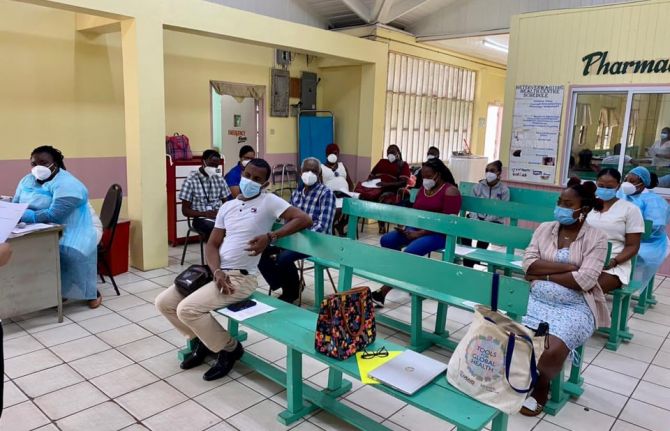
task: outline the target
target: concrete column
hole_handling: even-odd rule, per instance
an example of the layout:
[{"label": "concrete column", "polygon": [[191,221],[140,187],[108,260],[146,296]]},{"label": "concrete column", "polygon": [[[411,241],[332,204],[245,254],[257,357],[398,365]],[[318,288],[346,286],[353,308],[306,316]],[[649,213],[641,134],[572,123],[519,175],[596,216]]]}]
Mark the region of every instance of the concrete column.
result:
[{"label": "concrete column", "polygon": [[124,90],[128,198],[128,213],[132,223],[130,250],[132,265],[143,270],[155,269],[167,265],[168,261],[167,247],[167,212],[165,154],[165,107],[164,84],[163,29],[158,18],[143,17],[121,21]]}]

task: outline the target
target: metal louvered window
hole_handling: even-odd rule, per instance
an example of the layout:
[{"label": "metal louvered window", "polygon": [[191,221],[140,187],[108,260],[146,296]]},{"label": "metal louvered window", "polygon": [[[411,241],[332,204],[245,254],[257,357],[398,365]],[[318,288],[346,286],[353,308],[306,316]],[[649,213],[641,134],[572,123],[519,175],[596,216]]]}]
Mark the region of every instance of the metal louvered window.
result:
[{"label": "metal louvered window", "polygon": [[455,151],[461,151],[470,144],[475,88],[475,72],[470,70],[390,52],[388,70],[384,148],[392,144],[399,146],[406,162],[415,163],[424,161],[428,149],[431,145],[439,148],[442,160],[448,157]]}]

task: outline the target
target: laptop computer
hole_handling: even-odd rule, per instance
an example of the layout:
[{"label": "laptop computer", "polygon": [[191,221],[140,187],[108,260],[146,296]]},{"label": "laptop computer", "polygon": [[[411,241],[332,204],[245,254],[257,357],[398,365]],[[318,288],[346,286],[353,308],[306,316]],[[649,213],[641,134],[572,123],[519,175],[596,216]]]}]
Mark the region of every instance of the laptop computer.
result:
[{"label": "laptop computer", "polygon": [[371,371],[368,376],[376,379],[382,383],[408,395],[412,395],[421,388],[429,383],[437,376],[446,371],[448,365],[410,350],[407,350],[396,357]]}]

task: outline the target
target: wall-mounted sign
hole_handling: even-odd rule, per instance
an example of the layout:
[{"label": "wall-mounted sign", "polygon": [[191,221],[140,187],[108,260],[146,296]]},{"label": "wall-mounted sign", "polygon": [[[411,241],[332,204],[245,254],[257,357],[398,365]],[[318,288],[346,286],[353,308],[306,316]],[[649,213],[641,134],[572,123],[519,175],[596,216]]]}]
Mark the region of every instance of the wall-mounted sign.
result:
[{"label": "wall-mounted sign", "polygon": [[601,75],[615,75],[633,73],[631,74],[658,73],[665,73],[670,71],[670,59],[656,59],[642,60],[620,61],[608,61],[609,51],[595,51],[583,57],[582,60],[584,64],[583,75],[586,76],[590,74]]},{"label": "wall-mounted sign", "polygon": [[234,117],[233,122],[233,127],[242,127],[242,116],[238,114],[236,114],[232,117]]},{"label": "wall-mounted sign", "polygon": [[541,85],[517,85],[513,117],[512,137],[510,146],[509,167],[508,177],[513,180],[521,180],[525,182],[552,184],[555,178],[561,115],[563,99],[563,86]]},{"label": "wall-mounted sign", "polygon": [[228,135],[235,136],[246,136],[246,131],[242,130],[239,130],[229,129],[227,133]]}]

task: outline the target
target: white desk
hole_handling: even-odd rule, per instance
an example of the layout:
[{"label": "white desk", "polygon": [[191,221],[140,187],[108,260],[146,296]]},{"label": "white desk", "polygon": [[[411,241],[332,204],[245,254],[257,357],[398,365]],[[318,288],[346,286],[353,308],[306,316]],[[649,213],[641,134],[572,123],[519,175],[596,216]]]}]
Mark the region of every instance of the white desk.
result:
[{"label": "white desk", "polygon": [[49,229],[34,232],[18,237],[10,237],[8,241],[12,248],[12,257],[8,264],[0,269],[0,318],[5,319],[53,307],[57,307],[59,322],[63,321],[60,269],[59,238],[63,227],[55,226]]}]

